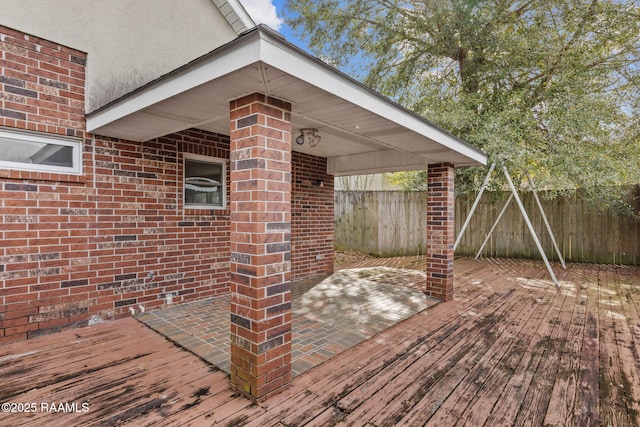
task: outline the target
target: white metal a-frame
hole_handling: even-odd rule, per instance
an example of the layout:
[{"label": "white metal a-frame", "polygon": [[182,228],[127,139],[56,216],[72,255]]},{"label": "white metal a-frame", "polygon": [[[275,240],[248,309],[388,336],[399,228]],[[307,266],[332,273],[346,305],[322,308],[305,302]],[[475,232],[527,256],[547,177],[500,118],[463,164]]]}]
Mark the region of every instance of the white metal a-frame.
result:
[{"label": "white metal a-frame", "polygon": [[[505,212],[511,201],[515,198],[517,204],[524,218],[526,224],[530,232],[540,254],[555,285],[559,287],[559,283],[536,233],[514,185],[506,167],[502,164],[502,169],[509,185],[511,193],[503,208],[481,246],[476,256],[476,259],[480,256],[491,235]],[[454,245],[454,250],[456,249],[478,205],[482,195],[489,183],[496,163],[493,163],[490,168],[476,199],[462,227]],[[530,175],[527,175],[529,182],[534,194],[535,199],[556,252],[563,268],[566,269],[566,265],[555,238],[539,198],[532,179]]]}]

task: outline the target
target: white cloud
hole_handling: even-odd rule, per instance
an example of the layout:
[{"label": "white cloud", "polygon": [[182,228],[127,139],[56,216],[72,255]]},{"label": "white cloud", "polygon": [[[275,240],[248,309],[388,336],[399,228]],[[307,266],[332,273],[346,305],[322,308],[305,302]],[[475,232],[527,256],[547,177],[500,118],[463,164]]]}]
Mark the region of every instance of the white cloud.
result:
[{"label": "white cloud", "polygon": [[272,1],[273,0],[240,0],[245,9],[255,22],[257,24],[265,24],[278,31],[283,24],[281,19],[277,15],[276,8]]}]

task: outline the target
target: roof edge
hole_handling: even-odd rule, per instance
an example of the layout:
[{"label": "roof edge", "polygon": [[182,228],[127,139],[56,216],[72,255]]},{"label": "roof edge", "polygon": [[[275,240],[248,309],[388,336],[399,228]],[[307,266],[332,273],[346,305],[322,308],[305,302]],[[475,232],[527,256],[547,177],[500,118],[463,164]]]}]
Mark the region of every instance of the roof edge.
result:
[{"label": "roof edge", "polygon": [[[412,128],[419,133],[465,156],[478,164],[486,164],[487,158],[484,152],[433,123],[424,117],[408,109],[400,104],[377,92],[339,70],[334,68],[289,42],[278,32],[265,25],[261,24],[245,31],[237,38],[133,91],[117,99],[86,114],[88,122],[109,111],[119,109],[123,102],[139,96],[143,96],[157,85],[163,82],[188,72],[195,67],[204,66],[210,61],[244,46],[254,46],[256,41],[266,42],[275,48],[277,52],[285,54],[290,59],[311,65],[326,76],[342,81],[342,87],[368,96],[378,106],[386,106],[395,117],[405,117],[401,120],[391,120],[406,127]],[[281,69],[289,74],[298,75],[301,71],[278,61],[272,62],[270,56],[261,48],[250,57],[244,56],[242,61],[261,61]],[[430,136],[419,130],[429,128],[435,133]],[[316,83],[320,82],[320,87],[327,86],[324,76],[322,80],[315,79]],[[368,110],[377,114],[370,106]],[[436,140],[432,137],[437,135]]]},{"label": "roof edge", "polygon": [[356,88],[373,97],[382,103],[386,104],[402,114],[406,114],[414,120],[425,124],[455,144],[460,145],[463,149],[471,151],[466,155],[477,155],[485,158],[479,161],[481,164],[486,165],[486,153],[426,118],[367,86],[361,82],[338,69],[326,63],[320,59],[310,54],[287,40],[282,34],[268,26],[263,24],[260,24],[244,33],[246,34],[257,32],[261,38],[266,39],[270,38],[278,45],[283,45],[293,53],[297,54],[300,59],[305,60],[309,60],[325,70],[329,74],[349,82],[352,87]]}]

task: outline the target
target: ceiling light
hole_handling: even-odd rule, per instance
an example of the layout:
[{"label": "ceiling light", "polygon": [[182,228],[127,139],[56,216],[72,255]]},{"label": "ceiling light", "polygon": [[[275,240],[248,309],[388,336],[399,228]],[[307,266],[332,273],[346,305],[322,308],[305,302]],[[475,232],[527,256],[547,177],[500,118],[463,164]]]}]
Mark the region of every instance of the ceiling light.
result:
[{"label": "ceiling light", "polygon": [[300,134],[295,140],[298,145],[302,145],[306,142],[310,147],[315,147],[319,144],[321,140],[321,136],[316,134],[318,129],[305,128],[307,129],[301,129]]}]

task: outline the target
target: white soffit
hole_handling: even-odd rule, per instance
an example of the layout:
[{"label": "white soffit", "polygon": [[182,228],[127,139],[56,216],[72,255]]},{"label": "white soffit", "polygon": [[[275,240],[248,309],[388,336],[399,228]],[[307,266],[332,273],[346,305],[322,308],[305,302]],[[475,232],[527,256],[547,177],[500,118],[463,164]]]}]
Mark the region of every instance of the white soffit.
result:
[{"label": "white soffit", "polygon": [[196,128],[229,135],[229,101],[257,91],[292,103],[292,130],[294,139],[301,128],[317,128],[323,141],[315,148],[293,144],[293,150],[328,158],[328,170],[336,175],[422,169],[429,163],[449,162],[457,166],[486,165],[486,157],[482,152],[302,51],[285,41],[278,33],[263,26],[258,26],[233,41],[153,82],[87,115],[87,128],[91,133],[142,142],[185,129]]}]

